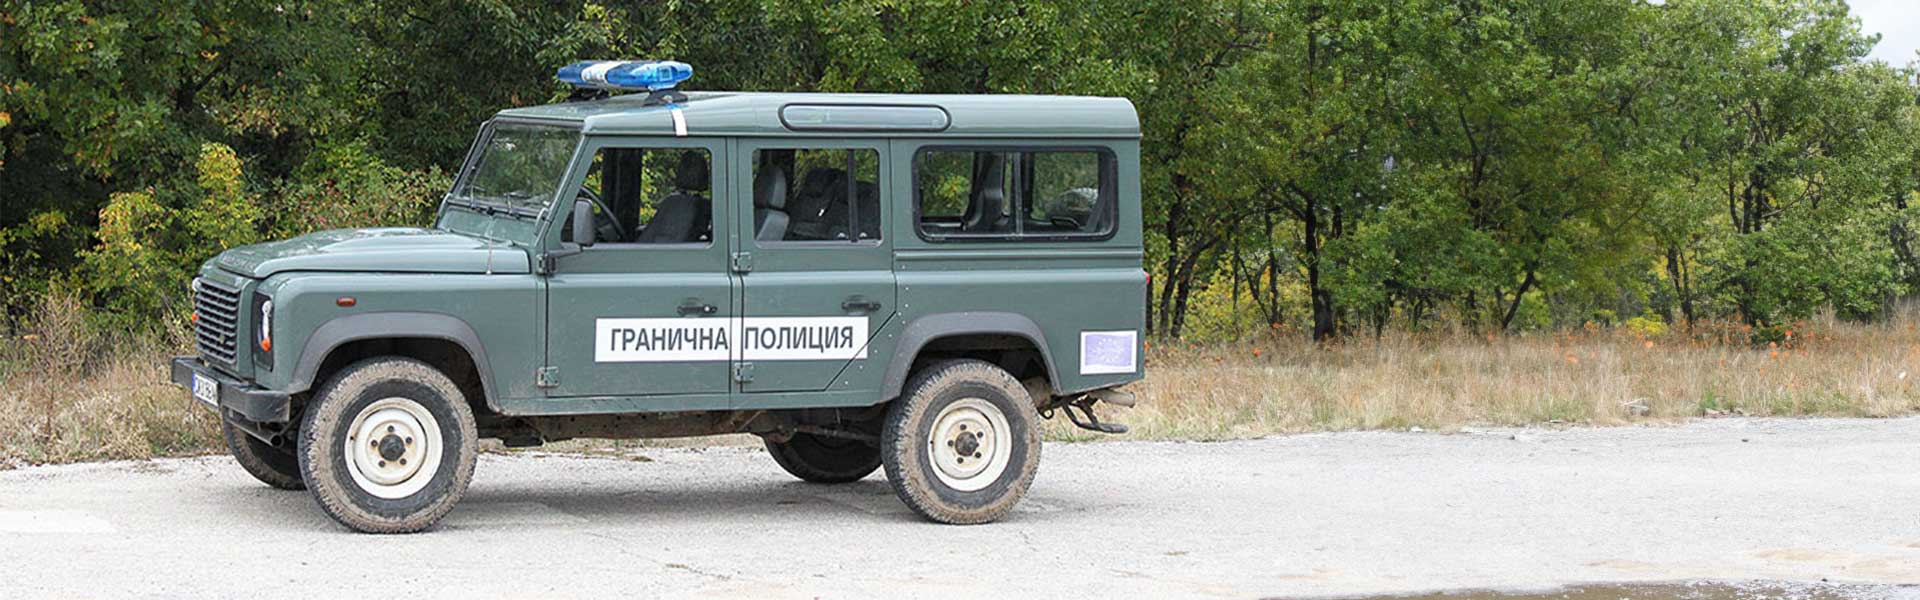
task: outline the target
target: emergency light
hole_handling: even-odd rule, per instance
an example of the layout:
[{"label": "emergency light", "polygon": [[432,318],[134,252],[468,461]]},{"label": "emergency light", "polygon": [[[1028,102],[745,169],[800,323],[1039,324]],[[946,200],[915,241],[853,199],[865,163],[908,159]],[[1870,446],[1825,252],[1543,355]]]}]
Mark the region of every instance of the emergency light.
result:
[{"label": "emergency light", "polygon": [[641,90],[654,91],[669,90],[692,76],[693,70],[690,65],[676,61],[641,60],[637,61],[581,61],[559,68],[557,74],[558,79],[576,87],[609,90]]}]

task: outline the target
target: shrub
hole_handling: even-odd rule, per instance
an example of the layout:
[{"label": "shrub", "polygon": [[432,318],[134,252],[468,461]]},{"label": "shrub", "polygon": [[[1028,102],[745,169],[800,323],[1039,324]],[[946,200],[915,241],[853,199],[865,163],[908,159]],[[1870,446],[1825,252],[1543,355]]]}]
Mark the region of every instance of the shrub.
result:
[{"label": "shrub", "polygon": [[193,182],[113,194],[100,213],[99,244],[82,253],[82,277],[86,287],[109,311],[96,317],[113,329],[150,329],[152,320],[184,302],[184,287],[200,263],[224,249],[257,241],[260,210],[254,198],[247,194],[240,162],[230,148],[214,143],[203,144],[195,166],[196,177]]},{"label": "shrub", "polygon": [[174,303],[184,269],[167,250],[167,232],[173,213],[157,201],[155,190],[115,193],[100,213],[99,244],[82,254],[84,285],[113,312],[123,315],[151,315]]},{"label": "shrub", "polygon": [[[49,266],[49,258],[71,252],[83,243],[84,230],[71,223],[65,212],[55,210],[35,212],[23,222],[12,227],[0,227],[0,306],[12,311],[29,306],[42,294],[48,291],[55,269]],[[11,314],[0,314],[0,324],[10,327],[14,324],[13,317],[25,316],[22,310]]]},{"label": "shrub", "polygon": [[1664,319],[1653,313],[1649,312],[1626,320],[1622,325],[1628,332],[1636,336],[1646,338],[1666,336],[1669,331],[1669,326]]},{"label": "shrub", "polygon": [[272,237],[289,237],[320,230],[382,226],[424,226],[430,224],[439,198],[451,185],[451,178],[436,168],[418,171],[408,171],[387,165],[371,154],[364,144],[356,142],[323,148],[291,179],[278,183],[266,203],[271,223],[268,230]]}]

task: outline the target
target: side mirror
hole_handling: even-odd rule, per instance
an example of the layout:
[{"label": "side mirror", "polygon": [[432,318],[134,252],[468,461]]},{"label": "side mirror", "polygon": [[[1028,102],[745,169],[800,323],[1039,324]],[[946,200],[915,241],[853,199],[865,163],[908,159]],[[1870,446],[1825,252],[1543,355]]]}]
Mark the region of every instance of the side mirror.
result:
[{"label": "side mirror", "polygon": [[573,241],[581,247],[592,246],[595,242],[596,230],[592,203],[585,200],[579,200],[574,204],[572,217],[571,232]]}]

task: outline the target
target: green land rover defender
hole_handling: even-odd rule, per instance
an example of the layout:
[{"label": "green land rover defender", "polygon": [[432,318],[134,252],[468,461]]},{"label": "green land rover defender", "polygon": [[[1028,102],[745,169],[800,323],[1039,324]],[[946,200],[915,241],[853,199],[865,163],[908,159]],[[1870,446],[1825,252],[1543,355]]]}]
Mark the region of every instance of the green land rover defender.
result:
[{"label": "green land rover defender", "polygon": [[173,358],[171,379],[222,416],[228,448],[246,471],[274,488],[310,490],[324,512],[355,531],[404,532],[426,529],[451,510],[467,489],[482,437],[517,447],[575,438],[640,438],[749,433],[762,437],[775,463],[796,477],[821,484],[859,480],[882,466],[900,500],[929,520],[960,524],[991,522],[1008,512],[1032,483],[1041,452],[1039,419],[1063,412],[1079,426],[1115,434],[1126,429],[1093,416],[1097,401],[1130,406],[1133,396],[1114,388],[1141,378],[1145,296],[1137,115],[1124,98],[677,92],[680,63],[649,61],[571,65],[560,76],[582,87],[569,102],[502,111],[484,124],[432,227],[335,230],[228,250],[204,264],[193,284],[197,355]]}]

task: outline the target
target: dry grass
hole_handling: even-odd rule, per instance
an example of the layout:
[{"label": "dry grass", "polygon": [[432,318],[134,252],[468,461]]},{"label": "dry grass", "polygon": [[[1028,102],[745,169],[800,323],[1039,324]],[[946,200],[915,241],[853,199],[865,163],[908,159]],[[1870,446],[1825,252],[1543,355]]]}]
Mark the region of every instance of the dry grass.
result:
[{"label": "dry grass", "polygon": [[[1796,325],[1792,339],[1770,347],[1747,344],[1747,332],[1733,325],[1652,337],[1602,329],[1508,337],[1396,334],[1319,348],[1297,335],[1281,334],[1236,344],[1151,348],[1148,354],[1148,380],[1130,386],[1141,402],[1135,409],[1102,409],[1103,416],[1133,426],[1126,439],[1218,440],[1307,431],[1409,428],[1448,430],[1470,425],[1615,424],[1720,415],[1885,417],[1920,412],[1920,309],[1876,325],[1846,324],[1827,319]],[[166,381],[165,360],[184,340],[104,339],[90,333],[77,300],[55,296],[39,312],[35,335],[0,340],[0,466],[208,453],[222,450],[216,420]],[[611,448],[756,443],[739,436],[623,444],[569,443],[548,450],[590,452]],[[1046,424],[1050,440],[1116,439],[1078,430],[1059,417]]]},{"label": "dry grass", "polygon": [[[1280,335],[1243,343],[1205,347],[1154,348],[1148,354],[1148,379],[1129,387],[1140,399],[1136,409],[1103,409],[1104,415],[1133,427],[1128,439],[1231,439],[1287,432],[1406,428],[1448,430],[1470,425],[1525,425],[1553,423],[1604,425],[1722,415],[1886,417],[1920,412],[1920,314],[1909,310],[1889,323],[1865,325],[1822,319],[1783,329],[1794,335],[1782,344],[1754,345],[1746,328],[1728,325],[1702,328],[1694,333],[1642,337],[1619,330],[1592,329],[1574,332],[1491,338],[1391,334],[1380,340],[1357,340],[1321,349],[1299,336]],[[1096,439],[1056,418],[1048,433],[1054,439]]]},{"label": "dry grass", "polygon": [[168,383],[165,360],[184,341],[154,339],[154,335],[119,339],[98,337],[82,322],[85,312],[76,297],[55,294],[46,299],[36,314],[37,332],[17,338],[0,338],[0,468],[18,464],[137,458],[204,453],[221,447],[217,420],[211,413],[191,404],[182,392]]}]

